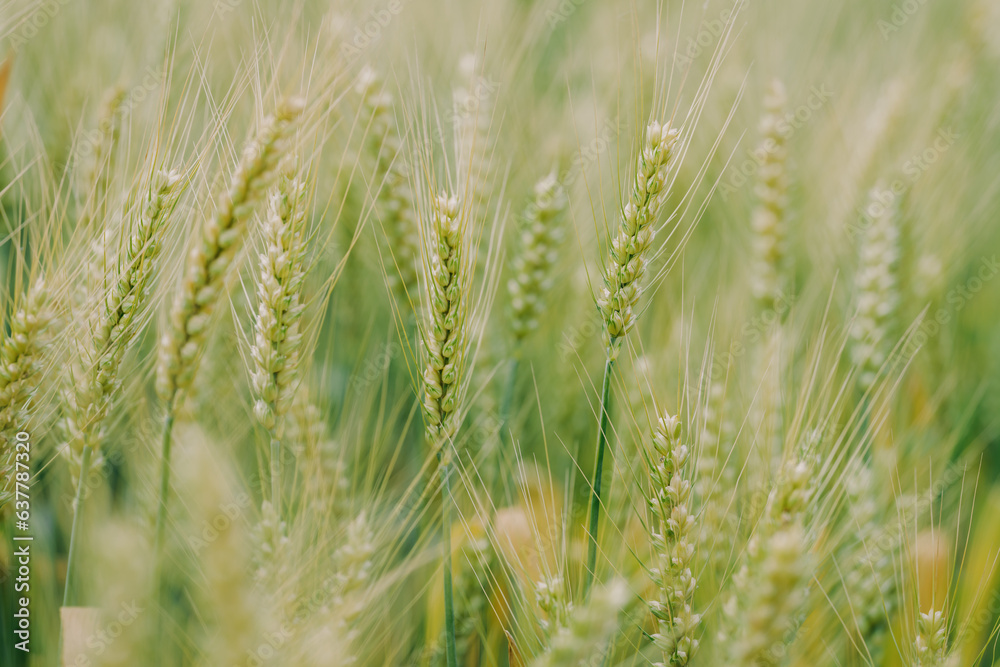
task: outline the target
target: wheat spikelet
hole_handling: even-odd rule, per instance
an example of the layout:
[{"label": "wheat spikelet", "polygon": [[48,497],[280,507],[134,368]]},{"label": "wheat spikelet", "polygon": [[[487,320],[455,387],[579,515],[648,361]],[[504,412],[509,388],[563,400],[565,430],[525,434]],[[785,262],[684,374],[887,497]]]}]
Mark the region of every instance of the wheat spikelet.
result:
[{"label": "wheat spikelet", "polygon": [[680,442],[680,422],[677,417],[666,414],[656,424],[650,463],[652,494],[648,501],[651,512],[659,524],[659,532],[652,531],[652,541],[659,563],[654,575],[662,593],[662,598],[649,604],[660,628],[652,639],[663,654],[664,664],[684,666],[688,664],[699,644],[696,635],[701,616],[692,612],[691,603],[697,583],[691,569],[695,548],[690,539],[695,523],[691,510],[691,482],[685,476],[689,455],[688,448]]},{"label": "wheat spikelet", "polygon": [[90,168],[89,181],[90,191],[89,195],[96,199],[95,204],[100,205],[108,184],[113,167],[114,152],[119,140],[120,134],[119,117],[122,111],[126,93],[125,89],[120,86],[115,86],[106,92],[99,116],[97,127],[94,131],[96,140],[93,144],[93,162]]},{"label": "wheat spikelet", "polygon": [[286,524],[278,515],[277,511],[272,503],[264,500],[261,507],[261,518],[254,531],[252,537],[255,548],[256,565],[255,576],[258,581],[264,581],[283,573],[283,565],[287,562],[285,558],[290,542],[288,537]]},{"label": "wheat spikelet", "polygon": [[797,627],[794,620],[806,598],[811,565],[803,526],[815,493],[814,460],[807,446],[801,453],[786,460],[770,493],[757,531],[748,544],[743,564],[733,578],[735,593],[726,604],[726,612],[743,629],[731,646],[732,664],[749,667],[772,667],[779,664],[787,644],[793,639]]},{"label": "wheat spikelet", "polygon": [[583,663],[586,659],[595,655],[599,655],[603,644],[618,628],[618,615],[628,602],[630,595],[627,585],[622,580],[614,580],[608,584],[594,589],[588,601],[570,612],[566,624],[558,628],[551,638],[546,652],[540,656],[531,664],[535,667],[574,667]]},{"label": "wheat spikelet", "polygon": [[805,599],[810,573],[804,532],[799,524],[791,524],[770,535],[760,546],[762,553],[754,572],[754,580],[746,589],[741,604],[745,605],[742,636],[734,645],[732,664],[744,667],[774,667],[781,664],[791,632],[795,630],[794,619]]},{"label": "wheat spikelet", "polygon": [[304,184],[296,178],[282,176],[275,192],[271,195],[264,231],[264,247],[259,256],[259,268],[256,276],[259,305],[254,325],[254,342],[251,348],[251,357],[253,362],[252,385],[257,397],[254,407],[256,418],[276,437],[280,437],[281,424],[295,396],[295,385],[299,368],[299,350],[302,339],[298,324],[304,308],[301,302],[301,291],[305,278],[303,264],[306,250],[303,224],[305,219]]},{"label": "wheat spikelet", "polygon": [[459,215],[459,200],[442,194],[432,201],[430,232],[432,242],[427,263],[426,287],[429,299],[429,311],[424,333],[425,368],[423,374],[423,406],[428,442],[436,449],[452,438],[457,430],[458,422],[455,416],[462,387],[463,355],[465,345],[467,308],[465,301],[468,297],[466,284],[463,231]]},{"label": "wheat spikelet", "polygon": [[786,106],[786,94],[782,83],[776,79],[770,83],[764,99],[765,112],[761,120],[760,129],[762,140],[757,152],[760,162],[757,185],[755,191],[759,203],[752,214],[751,227],[754,235],[751,284],[753,294],[762,310],[772,309],[785,290],[783,270],[788,181],[786,166],[787,155],[786,136],[781,130]]},{"label": "wheat spikelet", "polygon": [[160,236],[175,202],[175,189],[180,181],[180,173],[170,171],[157,174],[144,201],[132,231],[125,241],[119,268],[106,280],[106,287],[97,291],[98,300],[86,326],[86,339],[77,350],[83,367],[71,375],[69,388],[65,391],[65,417],[62,425],[65,433],[67,454],[78,466],[84,447],[89,446],[98,453],[104,436],[103,425],[113,400],[120,386],[119,367],[124,356],[138,332],[137,316],[143,312],[160,247]]},{"label": "wheat spikelet", "polygon": [[556,249],[562,240],[563,230],[559,225],[560,219],[567,205],[567,198],[554,170],[535,185],[533,201],[524,212],[519,255],[513,260],[514,275],[507,284],[510,296],[511,326],[516,342],[520,343],[529,333],[537,329],[545,308],[544,297],[552,285],[551,271],[558,257]]},{"label": "wheat spikelet", "polygon": [[373,560],[375,553],[375,539],[370,520],[365,512],[361,513],[348,523],[343,541],[333,556],[334,566],[334,573],[328,584],[331,599],[330,606],[338,610],[339,620],[343,625],[339,633],[349,645],[359,634],[352,626],[364,608],[365,598],[365,586],[370,584],[372,578]]},{"label": "wheat spikelet", "polygon": [[710,379],[706,399],[702,408],[702,425],[699,437],[700,449],[696,464],[696,480],[694,490],[700,506],[699,517],[698,545],[697,550],[707,564],[708,574],[717,576],[723,569],[729,556],[729,547],[722,536],[729,527],[728,523],[733,517],[727,515],[724,491],[734,488],[733,472],[726,464],[732,440],[733,427],[727,416],[727,405],[724,382]]},{"label": "wheat spikelet", "polygon": [[862,463],[847,476],[845,483],[851,510],[851,528],[857,531],[858,548],[850,556],[852,564],[844,575],[844,588],[854,615],[855,628],[876,664],[881,664],[888,621],[896,607],[897,583],[895,568],[896,547],[894,543],[887,545],[882,538],[884,529],[879,520],[881,506],[876,499],[877,480],[870,465]]},{"label": "wheat spikelet", "polygon": [[604,322],[605,341],[612,359],[616,358],[623,338],[634,326],[636,317],[634,310],[642,291],[642,279],[645,273],[654,234],[653,226],[665,202],[667,177],[679,131],[654,121],[648,126],[643,147],[638,160],[633,187],[623,211],[620,228],[612,241],[604,273],[604,284],[598,303]]},{"label": "wheat spikelet", "polygon": [[372,119],[367,138],[369,152],[374,162],[374,182],[378,187],[376,203],[387,243],[387,279],[400,301],[406,303],[416,289],[419,272],[420,239],[407,165],[402,154],[403,142],[396,128],[393,112],[393,95],[385,90],[382,80],[372,68],[366,66],[359,75],[357,89],[361,97],[364,110]]},{"label": "wheat spikelet", "polygon": [[915,654],[914,667],[945,667],[946,663],[947,635],[947,616],[940,610],[931,609],[927,612],[918,612],[917,629],[917,635],[914,642]]},{"label": "wheat spikelet", "polygon": [[568,615],[571,605],[564,591],[564,583],[562,577],[552,576],[533,583],[536,604],[545,616],[539,619],[542,628],[547,631],[555,630],[566,625],[568,621]]},{"label": "wheat spikelet", "polygon": [[45,350],[44,333],[54,318],[49,306],[49,296],[44,279],[38,276],[29,288],[24,302],[8,322],[9,332],[0,343],[0,440],[0,471],[3,475],[0,485],[0,511],[11,500],[15,453],[15,435],[28,427],[33,401],[37,388],[40,367]]},{"label": "wheat spikelet", "polygon": [[160,342],[157,372],[157,392],[168,405],[175,400],[177,393],[189,386],[195,374],[212,313],[222,291],[233,260],[240,246],[246,221],[257,202],[267,190],[285,149],[290,124],[302,113],[305,104],[300,98],[280,103],[274,115],[267,119],[255,139],[248,144],[227,190],[220,200],[216,214],[203,223],[197,243],[188,256],[183,280],[173,303],[167,330]]},{"label": "wheat spikelet", "polygon": [[870,388],[887,357],[891,342],[890,335],[895,323],[894,319],[899,302],[897,273],[900,256],[897,200],[891,191],[872,190],[866,212],[870,225],[865,233],[860,253],[860,262],[855,281],[857,293],[857,313],[850,332],[852,342],[851,355],[859,374],[859,385],[864,390]]}]

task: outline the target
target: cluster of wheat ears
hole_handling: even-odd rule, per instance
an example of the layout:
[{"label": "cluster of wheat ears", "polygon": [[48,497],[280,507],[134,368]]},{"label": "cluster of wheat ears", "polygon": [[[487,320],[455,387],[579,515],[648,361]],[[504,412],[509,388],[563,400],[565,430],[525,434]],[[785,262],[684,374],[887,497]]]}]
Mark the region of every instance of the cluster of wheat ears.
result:
[{"label": "cluster of wheat ears", "polygon": [[0,6],[0,128],[0,306],[0,664],[19,665],[775,666],[993,667],[1000,623],[1000,483],[1000,325],[1000,226],[1000,15],[995,2],[724,2],[225,0],[51,2],[17,0]]}]

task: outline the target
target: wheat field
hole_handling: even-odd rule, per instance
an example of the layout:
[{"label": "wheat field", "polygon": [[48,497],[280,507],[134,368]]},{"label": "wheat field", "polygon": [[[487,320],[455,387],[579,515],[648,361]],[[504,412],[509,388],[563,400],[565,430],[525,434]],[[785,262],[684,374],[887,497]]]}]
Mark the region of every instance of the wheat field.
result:
[{"label": "wheat field", "polygon": [[489,0],[0,0],[0,666],[392,666],[995,667],[1000,616],[1000,176],[1000,5],[994,0]]}]

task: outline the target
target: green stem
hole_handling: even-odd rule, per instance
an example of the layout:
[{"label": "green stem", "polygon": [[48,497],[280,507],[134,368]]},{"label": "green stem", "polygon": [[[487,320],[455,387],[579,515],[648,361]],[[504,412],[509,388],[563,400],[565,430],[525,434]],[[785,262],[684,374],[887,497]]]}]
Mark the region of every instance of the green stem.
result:
[{"label": "green stem", "polygon": [[442,474],[443,478],[441,495],[442,505],[442,533],[444,553],[444,590],[446,655],[448,667],[458,667],[456,644],[452,574],[450,496],[450,463],[446,459],[442,466]]},{"label": "green stem", "polygon": [[518,346],[515,350],[509,369],[502,396],[499,411],[501,449],[493,461],[487,467],[488,477],[486,481],[490,489],[494,488],[500,468],[501,458],[510,447],[512,443],[509,427],[510,415],[520,362],[520,347]]},{"label": "green stem", "polygon": [[596,569],[597,546],[602,487],[604,456],[607,445],[607,431],[609,423],[610,395],[610,377],[614,361],[609,348],[605,364],[602,386],[601,413],[599,419],[599,428],[597,441],[595,469],[593,477],[593,482],[588,531],[589,541],[587,567],[584,573],[584,595],[588,595]]},{"label": "green stem", "polygon": [[272,436],[270,446],[270,463],[271,485],[271,501],[275,514],[279,521],[281,516],[281,479],[280,456],[280,446],[277,438]]},{"label": "green stem", "polygon": [[164,547],[165,531],[169,493],[170,467],[170,459],[172,440],[172,431],[174,420],[173,400],[168,405],[165,419],[161,445],[161,468],[159,501],[156,525],[156,548],[155,555],[158,562],[162,559],[162,551]]},{"label": "green stem", "polygon": [[501,438],[505,444],[509,444],[508,424],[511,406],[518,372],[520,363],[520,351],[516,350],[510,365],[507,379],[505,385],[500,406]]},{"label": "green stem", "polygon": [[92,450],[90,445],[84,445],[81,462],[80,472],[75,496],[74,515],[71,531],[64,594],[62,606],[69,607],[72,600],[72,594],[78,557],[80,525],[82,521],[84,493],[84,489],[91,461]]}]

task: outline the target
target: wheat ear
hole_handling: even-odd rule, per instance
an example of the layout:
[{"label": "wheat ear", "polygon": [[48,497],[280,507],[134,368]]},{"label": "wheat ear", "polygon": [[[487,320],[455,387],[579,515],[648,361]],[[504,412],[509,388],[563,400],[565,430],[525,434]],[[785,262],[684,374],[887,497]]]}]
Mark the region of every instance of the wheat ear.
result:
[{"label": "wheat ear", "polygon": [[751,288],[761,310],[773,309],[783,290],[783,269],[788,181],[786,165],[787,158],[786,135],[782,130],[786,103],[785,89],[779,80],[775,79],[770,83],[764,99],[765,112],[760,123],[761,143],[757,151],[760,164],[755,192],[758,203],[752,214],[753,250]]},{"label": "wheat ear", "polygon": [[691,536],[695,523],[691,510],[692,487],[688,475],[689,450],[680,440],[680,422],[676,416],[665,415],[658,419],[654,435],[650,466],[652,494],[648,501],[651,512],[659,524],[659,532],[652,532],[652,542],[660,563],[653,573],[662,593],[662,599],[651,604],[651,610],[658,620],[659,630],[652,638],[664,656],[664,664],[682,666],[688,664],[699,643],[695,635],[701,619],[700,615],[692,612],[691,603],[696,584],[691,568],[694,551]]},{"label": "wheat ear", "polygon": [[636,316],[633,309],[638,303],[654,234],[653,226],[666,201],[666,184],[675,146],[679,136],[679,130],[653,120],[647,128],[644,143],[637,162],[633,186],[623,210],[619,229],[612,241],[603,276],[604,284],[597,302],[604,324],[604,336],[607,349],[602,383],[599,422],[588,529],[589,544],[584,590],[588,590],[595,574],[604,459],[609,424],[611,371],[619,353],[622,339],[634,327]]},{"label": "wheat ear", "polygon": [[858,467],[845,476],[846,495],[849,501],[851,524],[857,527],[856,547],[849,569],[845,572],[843,586],[854,617],[854,625],[874,664],[881,664],[885,648],[888,622],[896,607],[897,581],[895,566],[897,553],[893,545],[880,542],[882,526],[878,519],[880,510],[886,509],[880,501],[879,489],[871,462],[859,462]]},{"label": "wheat ear", "polygon": [[281,491],[280,448],[284,419],[295,396],[295,388],[300,362],[299,354],[302,338],[298,324],[305,306],[301,303],[301,291],[305,279],[304,184],[298,178],[281,176],[275,192],[271,196],[264,231],[264,250],[260,253],[257,277],[258,310],[254,326],[254,343],[250,350],[253,366],[252,383],[256,398],[254,414],[270,434],[271,478],[271,505],[279,523],[281,516]]},{"label": "wheat ear", "polygon": [[539,327],[539,320],[545,309],[545,296],[552,286],[552,269],[558,257],[557,248],[565,234],[560,222],[567,205],[567,198],[554,170],[535,184],[533,201],[524,210],[519,252],[513,261],[514,274],[508,283],[511,329],[514,340],[514,350],[500,405],[501,438],[507,439],[507,424],[516,385],[523,341],[533,331]]},{"label": "wheat ear", "polygon": [[37,388],[41,360],[44,352],[44,333],[53,319],[49,304],[49,297],[44,280],[40,276],[30,285],[24,302],[9,321],[9,332],[0,343],[0,445],[0,470],[3,474],[0,484],[0,512],[12,498],[12,483],[14,478],[16,434],[24,429],[29,420],[32,402]]},{"label": "wheat ear", "polygon": [[157,521],[157,554],[162,546],[169,486],[169,465],[172,427],[178,394],[189,386],[195,374],[214,307],[223,291],[235,256],[241,244],[246,221],[270,184],[280,159],[286,150],[287,135],[293,122],[302,112],[305,101],[295,98],[279,105],[274,115],[266,119],[257,136],[246,146],[237,169],[219,203],[215,215],[204,221],[197,242],[188,255],[183,279],[171,310],[167,331],[161,339],[157,369],[157,392],[167,407],[162,439],[160,493]]},{"label": "wheat ear", "polygon": [[176,201],[175,189],[180,180],[179,172],[171,171],[157,174],[146,197],[134,228],[126,242],[120,268],[102,292],[88,327],[89,337],[79,350],[80,358],[85,365],[82,372],[70,378],[72,386],[66,391],[65,416],[63,423],[67,442],[64,450],[77,468],[77,490],[68,556],[63,606],[70,606],[77,558],[77,538],[83,498],[82,488],[94,456],[100,456],[104,436],[104,423],[113,402],[120,389],[119,366],[140,328],[137,316],[144,311],[156,259],[159,255],[162,230]]},{"label": "wheat ear", "polygon": [[777,667],[784,657],[786,642],[790,641],[789,628],[795,628],[794,618],[805,600],[810,573],[810,569],[804,531],[799,523],[793,523],[770,534],[760,545],[760,555],[753,572],[754,578],[745,591],[741,604],[745,605],[742,636],[734,646],[732,665],[743,667]]},{"label": "wheat ear", "polygon": [[429,254],[426,281],[429,299],[429,318],[425,324],[424,339],[425,368],[423,374],[424,393],[423,404],[427,439],[444,462],[448,457],[446,445],[454,435],[458,425],[456,414],[460,394],[466,322],[466,285],[463,231],[459,217],[459,202],[457,198],[440,195],[432,202],[431,231],[434,244]]},{"label": "wheat ear", "polygon": [[82,373],[74,374],[68,391],[64,426],[66,433],[66,451],[77,464],[85,447],[90,447],[95,453],[99,451],[103,435],[103,425],[112,401],[120,386],[118,370],[125,353],[138,331],[137,317],[143,310],[160,248],[162,230],[175,202],[174,191],[180,180],[179,172],[159,172],[144,202],[134,228],[126,241],[120,267],[102,292],[87,325],[89,335],[79,351],[84,367]]},{"label": "wheat ear", "polygon": [[481,65],[475,53],[466,53],[459,58],[458,71],[461,84],[454,87],[452,111],[458,156],[457,170],[461,183],[465,184],[462,195],[470,200],[471,207],[477,218],[483,217],[491,199],[494,175],[492,157],[493,147],[490,129],[494,104],[494,93],[487,81],[476,75]]},{"label": "wheat ear", "polygon": [[456,197],[442,194],[431,203],[428,255],[425,265],[425,282],[428,299],[428,319],[424,326],[423,408],[427,442],[436,453],[440,464],[443,538],[446,653],[448,667],[457,667],[451,560],[450,477],[453,446],[452,441],[459,425],[458,410],[463,387],[462,383],[467,317],[467,264],[459,202]]},{"label": "wheat ear", "polygon": [[851,352],[853,361],[859,371],[859,385],[863,391],[871,387],[888,356],[889,336],[893,327],[899,302],[897,269],[900,257],[898,219],[898,203],[896,196],[887,191],[883,194],[888,200],[879,200],[879,190],[872,190],[866,212],[870,225],[865,234],[860,252],[860,263],[856,277],[857,301],[857,314],[850,332],[852,343]]},{"label": "wheat ear", "polygon": [[807,449],[784,462],[769,497],[756,534],[751,538],[741,569],[734,576],[736,594],[727,604],[729,614],[739,611],[742,630],[739,639],[732,644],[731,664],[743,667],[775,667],[781,662],[787,642],[791,641],[788,628],[796,629],[794,618],[806,600],[811,565],[806,540],[804,524],[815,494],[814,459]]},{"label": "wheat ear", "polygon": [[567,205],[565,192],[553,171],[535,184],[533,200],[524,213],[520,242],[520,252],[513,261],[514,275],[507,284],[510,297],[511,326],[516,345],[520,344],[527,335],[539,327],[539,319],[545,309],[544,297],[552,285],[552,269],[558,257],[557,248],[563,238],[564,231],[559,223]]},{"label": "wheat ear", "polygon": [[915,658],[914,667],[942,667],[946,666],[947,648],[947,618],[942,611],[932,609],[927,612],[919,612],[917,623],[917,635],[915,639]]},{"label": "wheat ear", "polygon": [[552,636],[546,651],[531,663],[535,667],[571,667],[583,664],[593,658],[595,664],[602,664],[596,659],[603,658],[604,643],[611,638],[619,626],[619,615],[629,601],[631,595],[627,584],[621,580],[615,580],[595,589],[587,601],[570,612],[565,625],[558,627]]},{"label": "wheat ear", "polygon": [[654,121],[648,126],[644,144],[638,160],[633,187],[623,210],[619,230],[611,242],[610,251],[604,273],[604,284],[598,303],[604,322],[605,339],[611,358],[616,358],[623,338],[635,326],[636,316],[634,311],[642,292],[642,280],[646,270],[654,234],[653,226],[665,203],[667,179],[679,130]]},{"label": "wheat ear", "polygon": [[367,67],[360,73],[357,89],[361,97],[364,110],[372,119],[367,137],[369,153],[374,162],[374,182],[378,188],[375,201],[387,244],[387,267],[391,266],[395,269],[387,272],[388,283],[401,303],[408,303],[416,289],[419,271],[419,228],[416,218],[412,192],[409,183],[408,167],[402,154],[403,142],[396,128],[393,112],[394,98],[385,88],[381,79],[373,69]]}]

